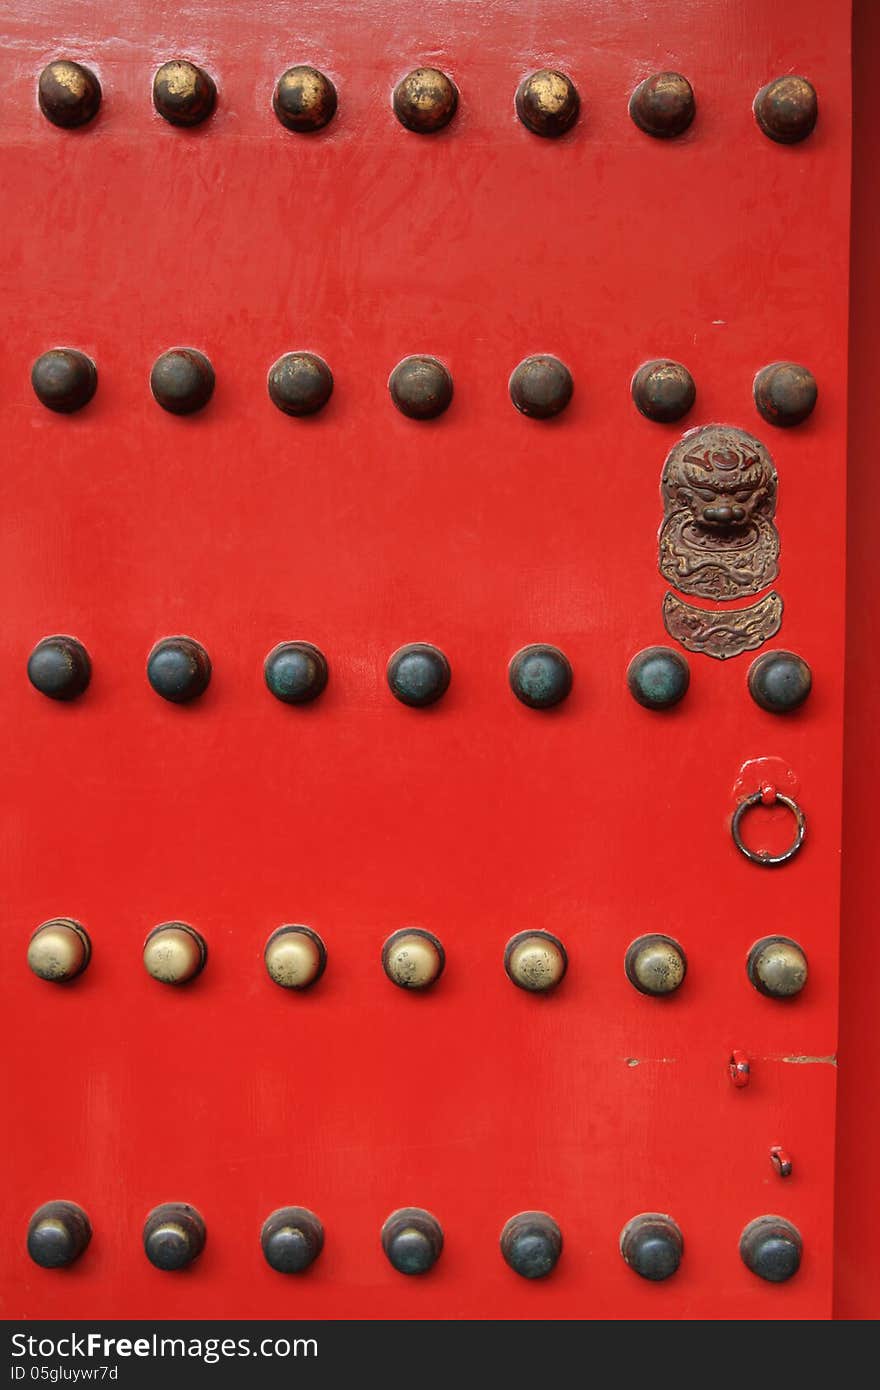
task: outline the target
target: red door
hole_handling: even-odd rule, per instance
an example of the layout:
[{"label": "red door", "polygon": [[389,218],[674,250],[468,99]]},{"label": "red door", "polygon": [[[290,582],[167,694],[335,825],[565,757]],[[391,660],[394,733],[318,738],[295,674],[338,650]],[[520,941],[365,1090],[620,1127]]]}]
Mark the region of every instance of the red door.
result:
[{"label": "red door", "polygon": [[[2,831],[7,957],[3,974],[9,1171],[0,1212],[6,1317],[821,1318],[831,1316],[843,667],[849,144],[849,9],[809,0],[628,4],[370,6],[307,0],[292,24],[275,6],[37,5],[26,0],[7,21],[2,57],[6,329],[0,362],[4,464],[0,683],[6,740]],[[28,1257],[28,1221],[58,1199],[86,1212],[92,1239],[64,1271]],[[324,1246],[304,1274],[280,1274],[260,1250],[263,1222],[286,1206],[318,1217]],[[166,1202],[196,1209],[175,1218],[192,1261],[184,1271],[159,1268],[144,1255],[146,1216]],[[733,813],[763,790],[742,819],[743,848],[781,856],[805,816],[803,847],[779,867],[750,861],[731,836]],[[283,926],[309,929],[268,954],[286,987],[266,970],[265,944]],[[263,670],[279,643],[311,643],[327,661],[303,652]],[[545,1214],[505,1242],[501,1228],[519,1213]],[[621,1258],[621,1231],[646,1212],[667,1219],[635,1230]],[[658,645],[667,653],[641,673],[632,658]],[[155,655],[156,643],[185,636],[199,645]],[[511,658],[536,643],[556,649],[537,662]],[[324,74],[280,86],[292,65]],[[436,649],[391,663],[411,643]]]}]

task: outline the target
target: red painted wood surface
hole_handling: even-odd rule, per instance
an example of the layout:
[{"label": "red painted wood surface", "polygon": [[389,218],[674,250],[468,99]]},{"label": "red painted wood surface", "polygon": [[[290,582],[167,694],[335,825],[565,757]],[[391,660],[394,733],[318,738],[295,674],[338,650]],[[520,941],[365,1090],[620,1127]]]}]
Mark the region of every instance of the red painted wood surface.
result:
[{"label": "red painted wood surface", "polygon": [[872,1255],[880,1239],[880,1203],[875,1168],[870,1159],[880,1142],[876,1097],[880,1091],[880,1058],[874,1037],[880,997],[874,963],[876,931],[876,848],[874,830],[878,752],[876,693],[880,670],[880,627],[876,597],[877,553],[874,520],[880,501],[880,485],[874,464],[876,428],[872,359],[880,301],[876,250],[880,221],[880,196],[874,171],[875,121],[873,82],[880,45],[880,10],[868,0],[857,0],[853,22],[853,169],[850,349],[848,579],[841,980],[840,1057],[837,1148],[835,1317],[850,1319],[876,1319],[880,1313],[880,1272]]},{"label": "red painted wood surface", "polygon": [[[7,954],[2,975],[9,1169],[0,1208],[5,1316],[806,1318],[831,1311],[842,686],[849,139],[848,8],[803,0],[642,4],[360,5],[310,0],[290,19],[274,6],[21,3],[2,50],[5,329],[0,355],[2,439],[0,696],[6,733],[2,835]],[[782,721],[760,711],[746,694],[748,656],[723,664],[695,656],[687,701],[660,718],[628,697],[623,672],[635,650],[664,639],[656,548],[661,463],[682,428],[715,420],[758,432],[780,468],[782,644],[811,662],[816,689],[804,711]],[[778,874],[747,865],[729,840],[730,794],[742,762],[773,754],[795,769],[810,824],[804,855]],[[54,1196],[82,1202],[96,1230],[88,1255],[63,1275],[35,1268],[22,1250],[30,1211]],[[71,134],[46,125],[35,104],[37,72],[62,53],[95,67],[105,94],[95,126]],[[209,693],[193,708],[172,708],[149,691],[143,665],[154,640],[183,631],[206,643],[216,667]],[[220,89],[215,118],[193,133],[167,127],[149,104],[153,68],[181,52],[208,67]],[[425,60],[447,69],[461,89],[460,112],[445,134],[426,140],[401,129],[388,108],[395,80]],[[512,111],[517,81],[542,64],[566,69],[582,90],[582,122],[560,143],[530,136]],[[325,1254],[305,1279],[284,1279],[262,1263],[257,1235],[268,1211],[287,1202],[313,1207],[327,1227]],[[762,137],[750,109],[757,88],[785,71],[803,71],[820,91],[821,121],[805,145],[785,148]],[[155,406],[146,383],[154,357],[176,343],[207,351],[218,373],[215,398],[200,417],[175,419]],[[322,136],[302,140],[281,129],[269,105],[278,73],[311,60],[338,83],[339,116]],[[139,1248],[145,1212],[165,1199],[193,1202],[209,1225],[205,1255],[183,1276],[154,1271]],[[629,121],[626,101],[640,78],[665,67],[684,71],[697,91],[698,119],[679,141],[651,141]],[[30,689],[23,669],[33,643],[52,631],[76,633],[93,653],[94,683],[79,704],[59,707]],[[505,666],[517,647],[541,639],[562,645],[576,669],[572,699],[551,715],[526,710],[508,692]],[[624,1222],[641,1210],[669,1211],[683,1228],[687,1254],[675,1280],[651,1286],[625,1268],[616,1246]],[[268,365],[297,346],[322,353],[338,383],[330,407],[311,422],[282,417],[265,395]],[[56,343],[83,348],[98,362],[99,393],[80,416],[51,416],[28,385],[32,359]],[[44,985],[23,964],[29,932],[57,913],[81,919],[93,937],[93,965],[70,989]],[[269,982],[260,955],[271,930],[294,920],[320,931],[330,951],[326,977],[309,997],[290,997]],[[262,657],[286,637],[316,641],[332,666],[327,694],[310,710],[283,708],[264,690]],[[532,998],[512,989],[501,968],[505,939],[529,925],[557,932],[570,951],[570,973],[555,998]],[[783,356],[809,364],[821,385],[815,416],[791,432],[762,423],[750,397],[755,371]],[[567,1242],[557,1273],[542,1284],[518,1280],[497,1254],[504,1219],[530,1206],[552,1212]],[[698,404],[683,426],[657,426],[637,415],[628,392],[633,369],[654,355],[684,360],[697,378]],[[406,421],[387,398],[388,371],[409,352],[438,354],[456,378],[453,408],[432,425]],[[555,351],[576,376],[573,406],[555,423],[528,421],[510,407],[506,378],[523,355]],[[383,681],[386,656],[412,639],[437,642],[453,664],[449,696],[427,713],[396,704]],[[743,1224],[766,1211],[790,1217],[806,1240],[799,1277],[777,1288],[750,1276],[736,1254]],[[211,959],[196,986],[175,992],[147,978],[139,956],[148,929],[176,916],[205,933]],[[405,1280],[386,1264],[377,1237],[388,1212],[411,1203],[435,1212],[447,1245],[430,1277]],[[447,974],[427,998],[394,990],[378,965],[383,938],[407,923],[434,930],[447,947]],[[764,1000],[747,983],[743,962],[758,935],[794,934],[810,954],[810,988],[790,1007]],[[687,985],[664,1004],[636,995],[622,973],[627,943],[653,929],[671,932],[689,953]],[[751,1087],[734,1091],[725,1068],[732,1046],[754,1058]],[[795,1176],[782,1184],[769,1163],[774,1143],[794,1155]]]}]

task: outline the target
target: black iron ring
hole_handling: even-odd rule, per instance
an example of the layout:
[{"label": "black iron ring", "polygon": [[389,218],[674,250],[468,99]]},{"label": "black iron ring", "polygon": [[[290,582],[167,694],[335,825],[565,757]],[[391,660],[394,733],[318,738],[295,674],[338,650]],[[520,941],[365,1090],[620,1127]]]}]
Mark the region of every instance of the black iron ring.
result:
[{"label": "black iron ring", "polygon": [[738,804],[732,819],[731,827],[734,843],[741,853],[752,862],[765,867],[772,867],[784,864],[793,858],[801,848],[804,840],[806,828],[806,819],[803,811],[796,801],[775,790],[775,803],[781,804],[790,810],[795,819],[797,827],[795,838],[791,845],[780,855],[772,855],[766,852],[756,852],[747,847],[742,838],[740,829],[743,818],[749,809],[762,803],[764,799],[764,793],[759,789],[745,798]]}]

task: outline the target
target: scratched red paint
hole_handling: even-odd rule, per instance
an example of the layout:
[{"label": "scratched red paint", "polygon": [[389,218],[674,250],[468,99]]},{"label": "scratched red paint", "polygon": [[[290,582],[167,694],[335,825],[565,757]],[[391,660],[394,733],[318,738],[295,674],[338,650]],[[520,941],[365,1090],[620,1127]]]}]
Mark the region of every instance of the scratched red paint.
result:
[{"label": "scratched red paint", "polygon": [[[302,3],[294,32],[279,6],[20,0],[1,51],[5,330],[0,348],[3,797],[6,1178],[0,1199],[5,1316],[821,1318],[831,1309],[843,620],[849,121],[848,6],[796,0],[485,4]],[[684,361],[698,384],[688,425],[730,422],[760,435],[780,470],[782,643],[810,661],[815,693],[797,715],[781,720],[755,707],[746,690],[748,655],[722,664],[695,655],[686,701],[662,717],[634,704],[623,676],[633,653],[664,638],[657,558],[660,467],[680,429],[641,418],[628,396],[634,368],[655,355]],[[803,855],[778,873],[753,867],[734,851],[729,831],[731,789],[744,761],[768,755],[796,770],[810,827]],[[96,1230],[86,1256],[62,1275],[30,1265],[22,1245],[30,1211],[55,1196],[82,1202]],[[561,142],[538,140],[516,121],[512,96],[523,74],[545,64],[570,72],[583,97],[581,123]],[[105,93],[95,126],[71,133],[47,126],[34,100],[40,67],[62,53],[93,66]],[[388,108],[394,82],[422,61],[444,67],[460,86],[460,111],[446,132],[426,140],[401,129]],[[208,646],[215,679],[196,707],[174,708],[151,694],[143,667],[155,639],[182,631]],[[206,1252],[183,1276],[154,1271],[139,1248],[144,1214],[167,1199],[193,1202],[208,1222]],[[192,133],[165,126],[149,105],[153,68],[182,52],[217,78],[217,114]],[[296,138],[274,120],[270,94],[280,71],[312,61],[337,83],[340,112],[323,136]],[[819,90],[820,123],[803,146],[776,146],[757,130],[750,101],[766,80],[803,71]],[[93,937],[93,964],[72,988],[52,988],[28,974],[23,957],[31,929],[56,913],[81,919]],[[260,1222],[285,1203],[311,1206],[326,1224],[326,1250],[307,1278],[285,1280],[262,1262]],[[163,414],[147,390],[152,360],[177,343],[207,352],[218,374],[214,400],[191,420]],[[82,348],[98,362],[99,392],[79,416],[52,416],[29,389],[30,362],[56,343]],[[816,413],[797,430],[774,430],[755,414],[750,385],[759,367],[785,356],[810,365],[821,387]],[[92,688],[69,708],[36,695],[23,671],[32,644],[52,631],[80,636],[95,661]],[[627,117],[632,87],[663,67],[685,72],[697,91],[698,117],[680,140],[650,140]],[[327,941],[329,967],[313,994],[291,997],[269,983],[260,959],[265,938],[282,922],[305,922]],[[572,698],[549,715],[520,706],[505,685],[509,656],[534,640],[560,644],[575,666]],[[781,1007],[750,988],[744,967],[759,921],[802,942],[812,971],[804,997]],[[623,1223],[642,1210],[669,1211],[685,1234],[683,1267],[666,1285],[639,1281],[617,1253]],[[209,941],[209,965],[194,987],[174,992],[147,978],[139,959],[147,930],[172,916],[191,922]],[[337,380],[330,406],[311,421],[287,419],[266,398],[267,368],[295,347],[320,352]],[[262,658],[287,637],[315,641],[330,660],[330,685],[312,709],[285,708],[265,692]],[[391,1209],[412,1203],[437,1214],[447,1245],[431,1276],[406,1280],[384,1261],[378,1231]],[[798,1278],[775,1288],[747,1273],[736,1252],[742,1226],[767,1211],[795,1221],[806,1245]],[[451,410],[428,425],[398,415],[385,388],[392,366],[413,351],[437,354],[456,379]],[[414,640],[436,642],[453,664],[449,694],[430,712],[397,705],[383,682],[387,655]],[[497,1253],[503,1221],[530,1206],[553,1213],[566,1244],[552,1279],[519,1281]],[[436,932],[448,953],[444,979],[426,998],[393,989],[378,963],[384,937],[408,923]],[[572,367],[575,399],[555,423],[527,420],[510,407],[506,379],[524,355],[547,351]],[[529,925],[557,933],[570,953],[569,973],[555,998],[514,990],[501,967],[505,940]],[[689,956],[685,987],[663,1004],[633,991],[622,970],[628,942],[655,929],[675,936]],[[733,1047],[751,1058],[750,1086],[737,1092],[726,1070]],[[774,1143],[797,1157],[785,1184],[767,1159]]]}]

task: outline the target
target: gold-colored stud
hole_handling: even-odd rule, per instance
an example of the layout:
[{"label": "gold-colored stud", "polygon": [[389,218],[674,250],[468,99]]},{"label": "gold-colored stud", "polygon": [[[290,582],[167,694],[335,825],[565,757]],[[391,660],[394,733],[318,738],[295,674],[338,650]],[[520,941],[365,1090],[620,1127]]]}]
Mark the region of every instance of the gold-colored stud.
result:
[{"label": "gold-colored stud", "polygon": [[425,134],[435,133],[447,125],[455,114],[458,102],[458,92],[450,78],[440,70],[428,67],[413,70],[396,85],[393,95],[393,110],[398,120],[408,129],[416,133]]},{"label": "gold-colored stud", "polygon": [[74,979],[85,970],[90,960],[91,948],[89,937],[82,925],[70,918],[56,918],[45,922],[35,930],[30,940],[27,953],[27,962],[33,973],[44,980],[61,983]]},{"label": "gold-colored stud", "polygon": [[806,954],[798,943],[788,938],[777,936],[760,939],[751,949],[747,963],[747,972],[751,982],[759,992],[774,998],[789,998],[801,992],[807,982],[808,968]]},{"label": "gold-colored stud", "polygon": [[524,931],[511,938],[507,943],[504,954],[504,968],[511,981],[520,988],[533,992],[546,992],[556,987],[564,977],[568,963],[567,954],[561,941],[552,934],[542,931]]},{"label": "gold-colored stud", "polygon": [[204,967],[207,956],[207,946],[200,934],[187,924],[180,922],[167,922],[156,927],[148,936],[145,943],[143,957],[146,970],[155,979],[166,984],[179,985],[194,979]]},{"label": "gold-colored stud", "polygon": [[286,925],[273,932],[266,944],[264,955],[267,972],[274,983],[286,989],[303,990],[316,983],[324,972],[327,957],[324,943],[316,933],[307,927],[298,925]]},{"label": "gold-colored stud", "polygon": [[325,127],[336,113],[338,101],[334,84],[320,71],[308,65],[297,65],[286,70],[278,80],[273,97],[273,108],[278,119],[287,129],[300,133],[312,133]]},{"label": "gold-colored stud", "polygon": [[41,71],[38,83],[38,99],[40,108],[44,116],[55,125],[62,128],[74,128],[84,125],[94,117],[98,110],[101,100],[101,89],[99,81],[92,71],[80,64],[69,60],[58,60],[51,63]]},{"label": "gold-colored stud", "polygon": [[155,73],[153,83],[153,103],[158,114],[171,124],[184,127],[193,127],[206,119],[213,113],[216,102],[216,87],[212,78],[198,66],[186,60],[176,59],[164,63]]},{"label": "gold-colored stud", "polygon": [[535,72],[523,79],[516,92],[515,105],[518,118],[531,132],[546,138],[557,138],[571,128],[578,118],[580,102],[576,87],[569,77],[555,70],[545,69]]},{"label": "gold-colored stud", "polygon": [[683,982],[687,968],[686,956],[681,946],[670,937],[658,933],[640,937],[630,944],[625,957],[625,971],[630,982],[639,992],[650,995],[666,995],[678,989]]},{"label": "gold-colored stud", "polygon": [[392,982],[402,988],[418,990],[431,986],[440,977],[445,965],[445,952],[439,940],[429,932],[414,928],[396,931],[385,942],[382,951],[382,963],[386,974]]}]

